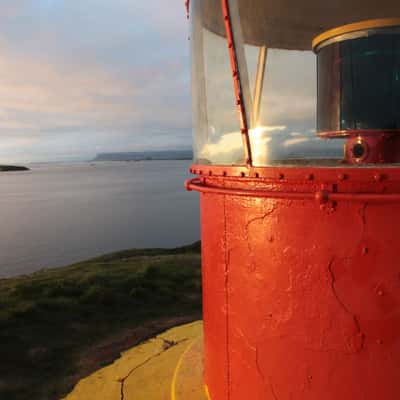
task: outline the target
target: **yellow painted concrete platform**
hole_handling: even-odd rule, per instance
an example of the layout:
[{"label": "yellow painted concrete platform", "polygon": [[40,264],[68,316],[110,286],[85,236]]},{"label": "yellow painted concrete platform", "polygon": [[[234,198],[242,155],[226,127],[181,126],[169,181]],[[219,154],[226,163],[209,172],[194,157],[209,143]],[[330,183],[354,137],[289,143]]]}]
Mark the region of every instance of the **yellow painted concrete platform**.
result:
[{"label": "yellow painted concrete platform", "polygon": [[79,382],[71,393],[64,400],[206,400],[203,382],[203,358],[202,321],[174,328],[156,337],[141,345],[131,349],[122,354],[121,358],[116,361],[111,365],[100,370]]}]

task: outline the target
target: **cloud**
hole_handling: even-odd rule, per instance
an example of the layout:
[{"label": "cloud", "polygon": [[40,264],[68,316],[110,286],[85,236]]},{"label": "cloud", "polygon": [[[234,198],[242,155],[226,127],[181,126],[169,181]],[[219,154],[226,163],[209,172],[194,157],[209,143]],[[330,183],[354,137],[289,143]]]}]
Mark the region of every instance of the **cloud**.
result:
[{"label": "cloud", "polygon": [[225,165],[237,164],[243,163],[244,157],[242,137],[240,132],[230,132],[222,136],[216,141],[213,143],[205,143],[197,155],[199,162],[209,163],[209,162]]},{"label": "cloud", "polygon": [[309,142],[310,140],[310,138],[303,137],[301,138],[296,138],[288,139],[284,140],[282,144],[284,147],[288,147],[302,143]]},{"label": "cloud", "polygon": [[[313,52],[293,51],[269,49],[267,55],[264,87],[262,92],[261,113],[256,126],[251,126],[250,133],[253,161],[257,165],[266,165],[295,155],[299,157],[322,156],[326,146],[325,142],[320,141],[320,145],[312,143],[315,136],[316,114],[316,60]],[[231,73],[225,40],[213,34],[206,32],[203,36],[203,43],[209,56],[205,58],[205,87],[207,102],[207,114],[203,114],[203,124],[209,129],[204,129],[203,137],[197,140],[198,158],[209,162],[229,164],[243,158],[243,147],[236,110],[234,104]],[[253,46],[246,46],[247,65],[249,74],[250,95],[254,92],[259,50]],[[251,99],[246,105],[246,111],[251,110]],[[308,145],[313,148],[307,152]]]},{"label": "cloud", "polygon": [[4,21],[4,20],[18,16],[19,13],[29,4],[29,0],[11,0],[13,1],[6,2],[2,2],[0,10],[0,19]]},{"label": "cloud", "polygon": [[91,158],[99,147],[104,151],[138,150],[171,147],[190,147],[191,127],[189,84],[188,34],[184,8],[179,0],[170,1],[134,2],[126,0],[87,0],[83,2],[76,0],[15,0],[0,11],[2,30],[0,42],[0,160],[24,161],[60,158]]}]

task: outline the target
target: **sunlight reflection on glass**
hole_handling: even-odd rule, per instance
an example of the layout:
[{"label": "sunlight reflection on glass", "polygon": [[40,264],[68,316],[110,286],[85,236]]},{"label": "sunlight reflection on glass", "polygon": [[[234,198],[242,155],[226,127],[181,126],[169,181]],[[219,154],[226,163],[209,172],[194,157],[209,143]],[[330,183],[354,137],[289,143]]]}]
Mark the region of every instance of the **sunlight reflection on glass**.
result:
[{"label": "sunlight reflection on glass", "polygon": [[274,138],[274,132],[281,132],[286,130],[288,128],[285,126],[259,126],[249,131],[252,148],[252,153],[253,161],[255,165],[263,165],[267,164],[270,158],[270,151],[269,147],[271,143]]},{"label": "sunlight reflection on glass", "polygon": [[224,165],[241,164],[243,163],[243,147],[242,136],[240,132],[231,132],[223,135],[218,141],[205,143],[198,153],[198,159],[209,164],[210,162]]}]

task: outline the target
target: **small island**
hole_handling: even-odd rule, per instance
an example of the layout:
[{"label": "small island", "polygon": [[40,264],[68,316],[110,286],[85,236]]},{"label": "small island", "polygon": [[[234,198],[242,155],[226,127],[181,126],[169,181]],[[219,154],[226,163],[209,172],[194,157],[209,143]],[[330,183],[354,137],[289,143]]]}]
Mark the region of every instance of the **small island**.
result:
[{"label": "small island", "polygon": [[24,166],[20,166],[4,165],[0,165],[0,172],[4,172],[21,171],[29,171],[29,168],[28,168]]}]

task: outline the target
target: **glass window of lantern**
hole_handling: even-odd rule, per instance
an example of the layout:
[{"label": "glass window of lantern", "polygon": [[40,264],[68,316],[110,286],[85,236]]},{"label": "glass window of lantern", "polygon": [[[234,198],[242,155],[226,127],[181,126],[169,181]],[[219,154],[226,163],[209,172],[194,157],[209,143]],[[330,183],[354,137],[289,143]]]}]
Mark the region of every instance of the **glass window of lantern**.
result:
[{"label": "glass window of lantern", "polygon": [[[233,27],[235,43],[244,95],[253,162],[255,166],[307,164],[333,166],[351,165],[346,148],[350,142],[343,136],[324,136],[317,130],[317,59],[312,49],[312,40],[324,31],[351,23],[377,18],[386,18],[399,15],[400,3],[392,0],[383,0],[378,4],[371,4],[367,7],[361,7],[358,2],[350,0],[339,0],[333,4],[318,1],[300,2],[296,3],[278,0],[228,0]],[[324,99],[320,96],[320,106]]]},{"label": "glass window of lantern", "polygon": [[[350,153],[360,147],[360,139],[347,131],[340,135],[324,135],[320,128],[327,120],[331,126],[348,126],[341,121],[349,117],[344,111],[354,111],[356,97],[348,95],[353,79],[339,86],[337,79],[346,75],[346,63],[334,64],[334,57],[326,57],[317,50],[319,67],[317,72],[317,58],[312,51],[312,40],[322,32],[348,24],[374,19],[391,19],[400,13],[400,2],[396,0],[384,0],[361,7],[358,0],[343,0],[327,3],[316,0],[301,2],[281,0],[227,0],[229,8],[248,126],[253,165],[258,166],[307,164],[333,166],[380,162],[400,159],[400,141],[396,139],[396,157],[390,156],[390,144],[381,142],[373,132],[363,132],[366,146],[363,158]],[[194,144],[195,161],[204,164],[240,165],[244,163],[244,151],[235,102],[230,61],[220,0],[192,0],[192,17]],[[383,60],[380,55],[366,58],[359,64],[366,72]],[[390,92],[395,91],[398,85],[392,83],[393,79],[382,70],[374,75],[379,88],[383,78],[390,81]],[[364,87],[357,95],[365,102],[364,92],[373,91]],[[384,158],[380,156],[379,145],[387,154]],[[371,125],[360,122],[356,123],[356,128]],[[317,78],[320,94],[317,107]],[[375,117],[366,111],[361,116]],[[383,39],[383,46],[387,46],[387,37]],[[317,108],[319,123],[317,128]],[[369,108],[362,105],[364,111]]]},{"label": "glass window of lantern", "polygon": [[[322,159],[330,163],[339,163],[343,156],[343,140],[330,141],[321,139],[316,135],[317,79],[316,57],[311,48],[311,40],[300,39],[304,42],[299,45],[299,38],[290,36],[291,31],[278,31],[272,19],[268,17],[268,8],[264,2],[253,0],[251,6],[245,0],[230,0],[231,15],[234,26],[235,42],[239,61],[248,121],[250,128],[249,132],[253,162],[254,166],[264,166],[280,164],[302,164],[316,161],[322,164]],[[246,95],[246,85],[248,90]]]},{"label": "glass window of lantern", "polygon": [[194,152],[194,162],[202,164],[239,165],[244,163],[244,151],[235,102],[230,61],[224,27],[221,4],[220,0],[195,0],[191,2],[192,30],[192,76],[193,108]]}]

